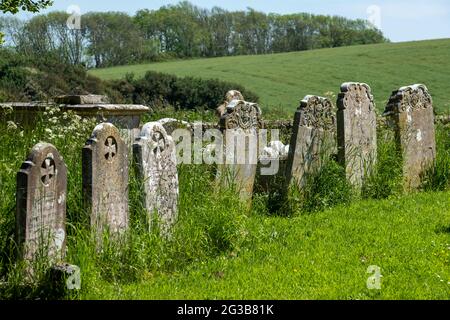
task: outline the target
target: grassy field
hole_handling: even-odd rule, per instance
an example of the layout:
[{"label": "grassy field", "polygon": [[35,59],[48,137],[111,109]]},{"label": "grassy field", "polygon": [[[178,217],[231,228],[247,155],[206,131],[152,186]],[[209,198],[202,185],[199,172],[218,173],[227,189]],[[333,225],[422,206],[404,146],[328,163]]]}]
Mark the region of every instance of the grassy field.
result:
[{"label": "grassy field", "polygon": [[402,86],[418,83],[427,85],[434,99],[436,109],[438,113],[450,113],[450,98],[448,93],[450,89],[450,39],[402,43],[358,46],[268,55],[230,57],[192,60],[116,67],[105,69],[92,70],[91,73],[103,79],[115,79],[123,77],[127,73],[133,73],[137,76],[143,76],[147,70],[151,70],[183,76],[192,76],[206,78],[215,78],[239,83],[258,94],[261,99],[260,103],[266,111],[274,108],[291,111],[298,107],[299,102],[306,94],[324,95],[328,93],[337,94],[341,83],[349,81],[365,82],[371,85],[379,111],[382,111],[392,91]]},{"label": "grassy field", "polygon": [[[137,284],[128,284],[118,287],[105,282],[98,291],[87,294],[85,298],[100,299],[448,299],[450,295],[450,192],[433,194],[429,193],[379,201],[362,201],[349,206],[340,206],[320,213],[292,218],[275,218],[256,216],[247,218],[245,225],[247,233],[238,249],[228,254],[194,264],[179,272],[148,274],[146,280]],[[367,279],[372,275],[366,272],[370,265],[380,266],[382,277],[380,290],[369,290],[366,285]]]}]

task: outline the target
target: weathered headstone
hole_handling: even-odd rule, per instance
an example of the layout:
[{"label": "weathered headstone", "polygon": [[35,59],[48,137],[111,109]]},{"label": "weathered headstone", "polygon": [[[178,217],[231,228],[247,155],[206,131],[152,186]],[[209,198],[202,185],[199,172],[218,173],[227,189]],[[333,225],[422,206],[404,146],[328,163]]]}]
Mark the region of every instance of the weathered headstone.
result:
[{"label": "weathered headstone", "polygon": [[337,116],[338,160],[345,167],[347,179],[356,187],[362,187],[365,179],[372,171],[376,162],[377,154],[377,139],[376,134],[377,120],[374,101],[370,88],[367,84],[361,83],[344,83],[341,87],[341,92],[338,97],[337,105],[338,109]]},{"label": "weathered headstone", "polygon": [[385,113],[393,122],[396,135],[397,144],[402,153],[403,163],[403,172],[405,183],[405,187],[408,191],[419,187],[422,181],[423,175],[434,163],[436,155],[436,146],[435,137],[434,116],[432,98],[425,85],[418,84],[404,87],[393,92],[387,105]]},{"label": "weathered headstone", "polygon": [[225,114],[227,107],[227,106],[231,101],[236,100],[245,100],[243,96],[240,91],[235,90],[231,90],[226,93],[225,100],[216,110],[216,113],[219,118],[223,116]]},{"label": "weathered headstone", "polygon": [[191,130],[191,124],[185,121],[171,118],[164,118],[157,121],[165,128],[166,132],[168,135],[172,135],[173,132],[178,129],[187,129]]},{"label": "weathered headstone", "polygon": [[258,160],[258,130],[261,126],[261,111],[257,104],[239,100],[233,100],[227,106],[226,113],[221,117],[220,124],[220,128],[224,135],[224,165],[220,166],[218,172],[219,179],[226,184],[234,184],[240,194],[240,198],[245,201],[251,200],[253,191]]},{"label": "weathered headstone", "polygon": [[66,226],[67,170],[62,157],[53,145],[46,143],[40,143],[35,145],[27,159],[22,165],[17,175],[16,239],[19,250],[19,258],[31,262],[45,258],[51,265],[60,262],[64,259],[66,244]]},{"label": "weathered headstone", "polygon": [[133,146],[133,151],[138,174],[143,185],[143,201],[148,214],[148,220],[150,225],[157,217],[162,234],[166,236],[170,235],[171,229],[176,222],[178,214],[177,210],[178,196],[179,192],[178,183],[177,163],[175,145],[171,137],[166,132],[163,126],[157,122],[149,122],[143,126],[140,136]]},{"label": "weathered headstone", "polygon": [[291,137],[290,150],[288,157],[287,173],[287,182],[289,183],[293,180],[300,188],[304,186],[309,176],[320,169],[324,161],[330,158],[335,151],[336,141],[335,135],[336,129],[336,120],[332,104],[330,100],[326,98],[315,96],[306,96],[301,102],[299,107],[295,114],[293,133]]},{"label": "weathered headstone", "polygon": [[91,228],[100,238],[104,232],[108,232],[112,235],[117,235],[127,230],[129,222],[128,187],[128,151],[125,143],[120,136],[119,131],[115,126],[109,123],[101,123],[94,129],[91,137],[87,142],[82,151],[83,183],[84,199],[90,214],[90,218]]}]

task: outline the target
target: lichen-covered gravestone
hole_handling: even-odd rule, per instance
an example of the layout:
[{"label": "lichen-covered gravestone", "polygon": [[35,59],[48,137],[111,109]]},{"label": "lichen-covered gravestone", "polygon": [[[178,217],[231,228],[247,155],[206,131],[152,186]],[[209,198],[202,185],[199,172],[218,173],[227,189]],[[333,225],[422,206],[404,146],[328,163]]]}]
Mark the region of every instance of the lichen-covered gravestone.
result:
[{"label": "lichen-covered gravestone", "polygon": [[390,117],[394,125],[398,147],[401,151],[403,160],[403,172],[405,185],[405,189],[409,190],[416,189],[420,186],[423,176],[427,169],[433,166],[436,155],[436,146],[435,137],[434,116],[432,98],[425,85],[418,84],[404,87],[394,91],[386,107],[385,115]]},{"label": "lichen-covered gravestone", "polygon": [[231,90],[226,93],[224,102],[216,109],[216,113],[219,118],[223,116],[225,114],[227,107],[227,106],[231,101],[236,100],[245,100],[243,96],[240,91],[235,90]]},{"label": "lichen-covered gravestone", "polygon": [[371,174],[376,162],[377,156],[377,142],[376,131],[377,123],[374,100],[369,86],[364,83],[344,83],[341,87],[341,92],[338,97],[337,106],[338,107],[337,118],[338,156],[339,161],[345,168],[347,179],[356,187],[361,188],[366,177]]},{"label": "lichen-covered gravestone", "polygon": [[239,192],[241,199],[245,201],[251,200],[253,192],[258,160],[258,130],[261,126],[261,111],[257,104],[239,100],[233,100],[227,106],[227,110],[220,120],[220,128],[224,135],[224,165],[220,166],[218,172],[218,177],[227,185],[233,184]]},{"label": "lichen-covered gravestone", "polygon": [[46,260],[52,265],[60,262],[65,258],[66,239],[66,230],[65,226],[66,220],[67,176],[67,169],[62,157],[53,145],[45,143],[35,145],[27,159],[22,165],[17,175],[17,189],[16,238],[19,250],[19,258],[32,262],[42,259]]},{"label": "lichen-covered gravestone", "polygon": [[118,129],[110,123],[101,123],[94,128],[91,138],[86,143],[82,151],[83,183],[84,198],[90,215],[90,221],[92,230],[100,237],[106,232],[112,235],[117,235],[127,230],[129,222],[128,187],[128,152],[126,144],[121,137]]},{"label": "lichen-covered gravestone", "polygon": [[143,200],[148,216],[149,226],[157,218],[161,232],[165,236],[170,236],[172,227],[176,223],[178,214],[177,209],[178,196],[179,192],[178,181],[176,152],[175,145],[171,137],[166,132],[162,124],[155,122],[150,122],[143,126],[140,137],[136,139],[133,150],[137,172],[143,186]]},{"label": "lichen-covered gravestone", "polygon": [[293,132],[290,145],[287,169],[287,183],[294,182],[301,188],[306,184],[308,177],[319,170],[323,163],[335,152],[336,144],[335,134],[336,130],[336,120],[332,104],[330,100],[326,98],[315,96],[306,96],[301,102],[299,107],[295,114]]}]

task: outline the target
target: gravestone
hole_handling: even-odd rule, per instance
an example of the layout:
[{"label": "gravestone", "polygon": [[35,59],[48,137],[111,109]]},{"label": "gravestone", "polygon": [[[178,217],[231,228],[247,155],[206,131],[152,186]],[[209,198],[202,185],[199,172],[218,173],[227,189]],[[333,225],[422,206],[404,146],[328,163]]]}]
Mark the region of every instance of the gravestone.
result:
[{"label": "gravestone", "polygon": [[147,211],[149,224],[151,226],[156,217],[162,234],[166,236],[170,235],[173,225],[177,222],[177,206],[179,190],[178,184],[177,163],[175,145],[171,137],[166,132],[162,124],[155,122],[149,122],[143,126],[140,136],[133,146],[133,150],[137,171],[139,178],[143,184],[143,202]]},{"label": "gravestone", "polygon": [[285,145],[280,141],[271,141],[268,145],[262,148],[261,136],[259,142],[261,148],[259,158],[254,185],[253,194],[264,194],[267,198],[267,207],[270,213],[274,213],[278,212],[286,201],[287,200],[284,186],[286,185],[286,168],[289,149],[289,145]]},{"label": "gravestone", "polygon": [[164,118],[157,121],[165,128],[167,134],[171,136],[174,131],[178,129],[185,129],[192,130],[191,125],[191,124],[185,121],[172,118]]},{"label": "gravestone", "polygon": [[17,201],[16,212],[16,239],[19,250],[19,258],[31,262],[42,259],[47,259],[50,264],[60,263],[65,258],[66,244],[66,226],[67,170],[62,157],[53,145],[46,143],[40,143],[34,146],[26,161],[22,165],[17,175],[17,192],[16,197]]},{"label": "gravestone", "polygon": [[231,101],[236,100],[245,100],[243,96],[240,91],[235,90],[231,90],[227,92],[225,96],[225,101],[216,109],[216,113],[219,118],[223,116],[225,114],[227,107],[227,106]]},{"label": "gravestone", "polygon": [[338,96],[337,107],[338,107],[337,120],[338,159],[345,169],[347,178],[351,184],[358,188],[362,187],[365,179],[372,171],[376,162],[377,152],[377,139],[376,134],[377,120],[374,100],[369,86],[364,83],[344,83],[341,87],[341,92]]},{"label": "gravestone", "polygon": [[403,171],[405,186],[407,190],[417,189],[421,184],[424,173],[434,164],[436,155],[436,149],[434,119],[434,115],[432,98],[425,85],[417,84],[409,86],[403,87],[393,92],[387,105],[384,115],[388,116],[393,123],[395,129],[397,145],[401,151],[403,162]]},{"label": "gravestone", "polygon": [[258,131],[261,126],[261,111],[257,104],[248,102],[241,100],[233,100],[227,106],[227,110],[220,120],[220,128],[224,136],[224,164],[218,167],[218,178],[226,185],[234,185],[239,192],[241,200],[249,201],[252,197],[258,161]]},{"label": "gravestone", "polygon": [[288,184],[293,181],[301,188],[306,184],[308,177],[319,170],[323,163],[329,159],[335,151],[336,145],[335,132],[336,134],[336,119],[331,101],[326,98],[315,96],[306,96],[301,102],[299,107],[295,114],[293,132],[291,138],[286,175],[286,179]]},{"label": "gravestone", "polygon": [[128,189],[128,151],[125,143],[120,136],[119,131],[115,126],[110,123],[101,123],[94,129],[91,137],[86,143],[82,151],[83,185],[84,199],[90,215],[90,220],[91,228],[100,238],[105,231],[113,235],[120,234],[127,230],[129,222]]}]

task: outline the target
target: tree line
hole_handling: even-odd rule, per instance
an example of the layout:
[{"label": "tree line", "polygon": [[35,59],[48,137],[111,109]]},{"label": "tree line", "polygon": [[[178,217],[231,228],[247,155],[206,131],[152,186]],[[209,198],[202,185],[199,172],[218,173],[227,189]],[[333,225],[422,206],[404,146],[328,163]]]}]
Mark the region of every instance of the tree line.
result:
[{"label": "tree line", "polygon": [[53,12],[43,15],[38,15],[27,21],[23,21],[12,17],[0,17],[0,31],[5,34],[6,44],[25,56],[36,56],[51,55],[63,62],[76,65],[80,64],[90,67],[104,67],[150,61],[159,61],[176,58],[211,57],[287,52],[363,44],[379,43],[388,41],[381,32],[365,20],[352,20],[337,16],[316,15],[305,13],[284,15],[262,13],[249,8],[244,11],[229,11],[216,7],[205,10],[185,1],[178,4],[164,6],[157,10],[140,10],[133,16],[119,12],[91,12],[82,15],[80,29],[71,29],[66,26],[70,15],[64,12]]}]

